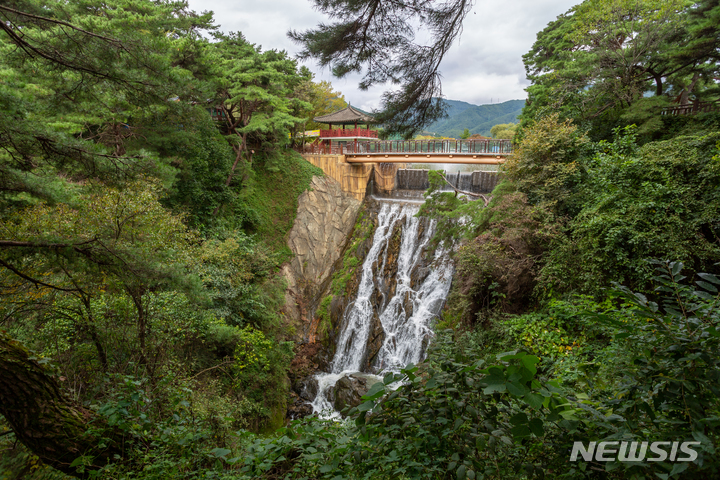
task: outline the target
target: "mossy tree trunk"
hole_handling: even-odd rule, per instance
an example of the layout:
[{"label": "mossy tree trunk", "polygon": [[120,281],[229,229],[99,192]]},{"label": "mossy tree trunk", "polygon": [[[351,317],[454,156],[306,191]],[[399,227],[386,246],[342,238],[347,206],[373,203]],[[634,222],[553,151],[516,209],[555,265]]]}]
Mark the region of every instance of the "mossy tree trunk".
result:
[{"label": "mossy tree trunk", "polygon": [[[62,393],[58,383],[47,368],[38,362],[22,344],[0,331],[0,412],[9,423],[17,439],[25,445],[45,463],[69,475],[80,477],[88,476],[89,470],[95,470],[111,462],[123,461],[124,455],[124,439],[121,431],[109,428],[91,412],[73,404]],[[85,472],[77,473],[77,468],[69,466],[80,457],[85,457]],[[91,425],[93,432],[88,431]]]}]

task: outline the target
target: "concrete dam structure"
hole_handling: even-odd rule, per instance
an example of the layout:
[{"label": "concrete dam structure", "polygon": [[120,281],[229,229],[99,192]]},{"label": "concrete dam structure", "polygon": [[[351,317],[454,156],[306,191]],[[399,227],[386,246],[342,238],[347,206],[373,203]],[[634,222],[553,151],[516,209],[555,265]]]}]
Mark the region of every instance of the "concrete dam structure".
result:
[{"label": "concrete dam structure", "polygon": [[[494,189],[498,182],[498,176],[497,172],[479,171],[472,172],[454,172],[446,173],[445,176],[450,184],[446,186],[445,190],[452,191],[451,185],[456,189],[473,193],[489,193]],[[420,169],[398,169],[396,174],[395,187],[398,190],[427,190],[429,187],[429,171]]]},{"label": "concrete dam structure", "polygon": [[[338,181],[341,187],[342,191],[361,201],[369,194],[394,197],[401,196],[419,196],[414,193],[424,191],[429,187],[428,170],[407,168],[407,164],[401,163],[383,163],[365,164],[348,162],[345,155],[331,155],[307,154],[302,156],[312,164],[321,168],[326,175]],[[498,183],[498,173],[489,171],[476,171],[472,172],[449,172],[444,174],[450,184],[445,187],[446,192],[454,189],[479,194],[490,193]]]}]

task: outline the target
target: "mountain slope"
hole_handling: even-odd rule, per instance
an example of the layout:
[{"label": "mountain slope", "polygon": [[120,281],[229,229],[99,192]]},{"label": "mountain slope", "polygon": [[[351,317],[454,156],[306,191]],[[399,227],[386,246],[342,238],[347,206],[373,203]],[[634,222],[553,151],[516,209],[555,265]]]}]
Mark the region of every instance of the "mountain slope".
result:
[{"label": "mountain slope", "polygon": [[467,127],[472,135],[476,133],[490,137],[490,128],[496,124],[516,122],[526,100],[512,100],[497,104],[475,105],[460,101],[452,100],[445,100],[448,106],[448,117],[435,122],[424,130],[432,134],[459,138],[459,137]]}]

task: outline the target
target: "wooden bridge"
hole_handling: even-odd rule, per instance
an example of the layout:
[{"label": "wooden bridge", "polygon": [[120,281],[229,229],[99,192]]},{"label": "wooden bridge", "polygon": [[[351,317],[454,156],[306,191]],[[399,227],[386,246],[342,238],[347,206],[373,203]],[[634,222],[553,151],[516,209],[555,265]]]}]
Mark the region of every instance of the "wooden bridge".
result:
[{"label": "wooden bridge", "polygon": [[498,164],[503,163],[506,157],[513,154],[513,146],[511,140],[484,140],[480,139],[464,140],[419,140],[399,141],[355,140],[331,145],[306,145],[303,154],[308,155],[343,155],[347,163],[353,164],[378,163],[426,163],[481,164]]}]

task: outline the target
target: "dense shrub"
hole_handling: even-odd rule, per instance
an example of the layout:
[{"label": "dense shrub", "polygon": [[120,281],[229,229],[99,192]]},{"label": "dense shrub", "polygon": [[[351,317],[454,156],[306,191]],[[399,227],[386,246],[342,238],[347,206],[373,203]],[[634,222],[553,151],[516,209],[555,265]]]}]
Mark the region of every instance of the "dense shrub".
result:
[{"label": "dense shrub", "polygon": [[503,169],[508,178],[512,181],[518,190],[526,194],[530,202],[544,207],[558,215],[573,215],[579,208],[577,194],[578,187],[585,178],[584,158],[590,147],[589,139],[583,135],[582,131],[569,120],[560,121],[558,114],[551,114],[538,120],[532,127],[525,129],[522,140],[512,157],[508,159]]},{"label": "dense shrub", "polygon": [[635,146],[633,130],[616,130],[617,137],[614,143],[599,143],[597,154],[587,164],[587,179],[582,187],[583,208],[569,224],[567,237],[550,252],[540,280],[548,290],[568,291],[576,287],[587,292],[595,292],[612,281],[622,282],[639,289],[647,288],[652,271],[645,259],[652,258],[672,258],[680,260],[696,271],[714,271],[713,263],[720,261],[720,160],[716,145],[720,138],[718,133],[699,137],[680,137],[671,141],[655,142],[639,147]]}]

